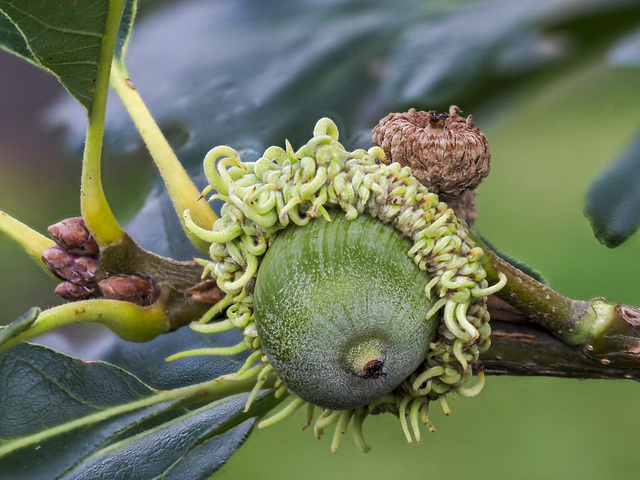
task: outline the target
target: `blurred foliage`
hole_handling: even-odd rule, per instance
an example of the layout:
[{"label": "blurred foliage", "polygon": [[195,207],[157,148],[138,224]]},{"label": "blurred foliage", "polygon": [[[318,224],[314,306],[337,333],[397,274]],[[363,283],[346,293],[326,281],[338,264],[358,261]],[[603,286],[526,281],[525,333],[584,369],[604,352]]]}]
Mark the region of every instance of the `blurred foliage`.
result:
[{"label": "blurred foliage", "polygon": [[636,231],[640,223],[640,180],[640,134],[635,140],[623,153],[615,164],[598,178],[591,187],[588,193],[588,200],[585,211],[591,222],[595,234],[599,241],[610,247],[617,247]]},{"label": "blurred foliage", "polygon": [[[635,237],[614,252],[600,247],[582,213],[585,193],[595,175],[632,142],[640,123],[640,2],[600,0],[390,2],[353,0],[265,2],[259,0],[163,2],[157,10],[148,2],[131,40],[128,71],[185,164],[197,175],[205,151],[217,144],[230,144],[252,160],[265,146],[291,140],[294,146],[309,135],[316,119],[326,114],[337,120],[347,148],[369,143],[368,132],[385,113],[414,107],[445,110],[452,102],[471,114],[488,137],[493,152],[492,174],[480,188],[478,229],[501,249],[541,270],[553,288],[575,298],[605,297],[624,303],[640,305],[636,280],[640,261],[640,241]],[[422,478],[445,476],[484,478],[560,478],[569,475],[585,479],[637,479],[636,431],[640,421],[637,405],[638,386],[630,383],[493,377],[479,398],[452,402],[453,414],[449,419],[434,410],[437,433],[424,439],[422,446],[408,447],[395,418],[368,419],[364,432],[374,450],[364,456],[345,440],[336,456],[330,455],[328,439],[317,442],[310,431],[300,433],[301,415],[254,435],[218,474],[219,478],[247,478],[259,472],[260,478],[387,478],[404,474]],[[118,101],[112,98],[108,114],[108,156],[119,168],[106,181],[115,184],[109,198],[120,197],[129,210],[149,189],[152,170],[139,165],[146,155],[135,130]],[[137,238],[159,252],[185,252],[175,241],[161,187],[157,186],[131,228]],[[82,145],[85,125],[81,108],[65,99],[48,114],[49,123],[64,131],[65,144],[76,153]],[[17,215],[28,198],[22,198],[11,212]],[[16,301],[6,292],[1,304]],[[160,216],[168,222],[149,221]]]},{"label": "blurred foliage", "polygon": [[[518,84],[539,72],[557,76],[586,62],[604,49],[613,48],[639,23],[640,3],[604,0],[578,4],[571,0],[472,1],[458,2],[403,0],[399,2],[342,0],[327,2],[308,0],[268,4],[257,0],[212,1],[190,1],[151,13],[137,23],[128,53],[130,74],[183,161],[189,166],[198,165],[209,146],[224,143],[260,151],[267,145],[281,144],[284,137],[295,143],[306,139],[318,116],[333,116],[348,133],[349,146],[358,142],[361,130],[367,130],[388,111],[409,106],[444,109],[456,102],[475,112],[486,103],[505,102]],[[141,143],[119,101],[113,99],[107,122],[112,156],[139,149]],[[82,122],[78,122],[76,105],[68,100],[51,114],[53,122],[65,124],[69,146],[80,148],[85,137]]]}]

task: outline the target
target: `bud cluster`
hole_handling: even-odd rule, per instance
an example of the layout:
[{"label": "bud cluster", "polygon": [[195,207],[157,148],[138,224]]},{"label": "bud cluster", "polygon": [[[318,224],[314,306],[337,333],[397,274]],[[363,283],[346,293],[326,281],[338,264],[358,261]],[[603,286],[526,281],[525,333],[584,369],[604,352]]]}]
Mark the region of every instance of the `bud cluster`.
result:
[{"label": "bud cluster", "polygon": [[96,286],[96,276],[99,266],[99,247],[88,230],[82,217],[76,217],[63,220],[49,227],[48,232],[57,244],[43,252],[42,260],[52,273],[63,281],[56,287],[55,292],[67,300],[73,301],[87,299],[94,293]]},{"label": "bud cluster", "polygon": [[[123,301],[143,306],[150,305],[157,300],[160,290],[156,283],[149,277],[132,275],[116,274],[99,280],[100,262],[99,257],[100,251],[99,246],[89,231],[82,217],[76,217],[63,220],[49,227],[48,232],[56,244],[43,252],[42,260],[52,273],[63,281],[56,287],[55,292],[66,300],[73,301],[84,300],[97,295],[96,287],[104,298]],[[106,272],[100,272],[103,278]]]}]

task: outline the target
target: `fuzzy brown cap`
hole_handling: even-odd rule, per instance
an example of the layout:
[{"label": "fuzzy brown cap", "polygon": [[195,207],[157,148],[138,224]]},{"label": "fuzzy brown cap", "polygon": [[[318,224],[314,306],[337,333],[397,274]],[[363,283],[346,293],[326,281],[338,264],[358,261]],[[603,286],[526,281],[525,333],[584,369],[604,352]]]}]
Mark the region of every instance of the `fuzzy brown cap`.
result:
[{"label": "fuzzy brown cap", "polygon": [[473,124],[471,116],[464,118],[457,114],[462,111],[451,105],[449,113],[417,111],[413,108],[404,113],[392,113],[383,118],[373,130],[373,144],[381,147],[389,161],[411,167],[413,175],[432,192],[450,198],[455,198],[467,190],[475,189],[490,170],[490,153],[487,140],[480,130]]}]

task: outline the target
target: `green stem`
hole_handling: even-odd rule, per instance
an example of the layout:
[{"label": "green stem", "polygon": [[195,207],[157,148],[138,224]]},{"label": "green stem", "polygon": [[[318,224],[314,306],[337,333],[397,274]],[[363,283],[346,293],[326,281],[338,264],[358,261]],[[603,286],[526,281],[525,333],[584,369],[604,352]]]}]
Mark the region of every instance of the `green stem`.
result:
[{"label": "green stem", "polygon": [[572,300],[562,295],[531,277],[498,256],[489,248],[475,232],[470,232],[473,241],[484,249],[483,265],[487,273],[487,279],[490,284],[499,281],[498,272],[502,272],[507,278],[507,284],[496,295],[517,309],[532,321],[547,329],[557,337],[569,345],[586,345],[595,337],[601,334],[611,321],[614,306],[600,299],[589,301]]},{"label": "green stem", "polygon": [[51,239],[41,234],[4,212],[0,210],[0,232],[5,234],[21,246],[27,254],[37,262],[43,270],[53,276],[42,260],[42,252],[56,244]]},{"label": "green stem", "polygon": [[102,43],[95,87],[95,96],[92,108],[88,115],[88,125],[81,180],[81,211],[88,228],[100,246],[118,242],[124,234],[109,206],[104,193],[101,178],[101,158],[107,98],[111,66],[124,0],[110,0],[106,28]]},{"label": "green stem", "polygon": [[0,347],[0,352],[6,351],[16,345],[42,334],[65,325],[83,322],[96,322],[105,325],[122,338],[129,341],[140,342],[148,341],[169,330],[169,320],[165,311],[165,305],[161,300],[148,307],[142,307],[131,303],[106,299],[92,299],[59,305],[41,312],[31,327],[8,339]]},{"label": "green stem", "polygon": [[111,75],[111,83],[134,122],[166,185],[174,206],[184,230],[192,244],[202,252],[208,252],[209,244],[193,234],[184,226],[183,211],[189,210],[192,218],[200,227],[211,229],[217,217],[186,172],[159,127],[150,113],[128,75],[124,65],[120,62],[115,62]]},{"label": "green stem", "polygon": [[[0,457],[19,449],[38,444],[56,436],[62,434],[107,420],[116,416],[162,403],[177,400],[180,406],[212,401],[240,393],[244,393],[252,390],[256,381],[255,376],[239,380],[234,380],[227,378],[221,377],[204,383],[167,391],[162,391],[149,397],[143,398],[137,401],[114,407],[105,409],[46,430],[8,442],[0,447]],[[275,378],[270,378],[263,388],[271,388],[275,382]]]}]

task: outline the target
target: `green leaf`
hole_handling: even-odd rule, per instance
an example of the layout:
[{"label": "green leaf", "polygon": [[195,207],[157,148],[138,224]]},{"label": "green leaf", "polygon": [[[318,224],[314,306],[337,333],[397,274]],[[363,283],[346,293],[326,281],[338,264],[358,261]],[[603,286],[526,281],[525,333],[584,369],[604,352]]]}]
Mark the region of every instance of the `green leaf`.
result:
[{"label": "green leaf", "polygon": [[[199,409],[176,418],[159,426],[111,445],[89,457],[65,478],[88,480],[121,478],[132,479],[147,479],[204,480],[217,470],[244,441],[249,434],[255,420],[255,413],[243,413],[247,395],[239,395],[207,405]],[[270,394],[268,399],[262,398],[256,402],[255,409],[265,414],[273,405],[273,398]]]},{"label": "green leaf", "polygon": [[585,212],[590,221],[596,238],[602,243],[611,248],[619,246],[637,230],[640,225],[640,173],[640,134],[635,140],[612,166],[598,177],[588,190]]},{"label": "green leaf", "polygon": [[37,60],[33,56],[22,34],[18,28],[0,9],[0,48],[19,56],[32,63],[38,65]]},{"label": "green leaf", "polygon": [[[182,231],[182,227],[173,207],[173,204],[162,181],[158,179],[155,183],[154,187],[147,197],[144,206],[128,224],[126,229],[130,236],[144,248],[157,254],[179,260],[189,260],[202,255],[188,240]],[[204,189],[205,183],[200,181],[200,187]]]},{"label": "green leaf", "polygon": [[41,310],[37,307],[32,307],[25,313],[5,327],[0,327],[0,346],[8,340],[16,336],[31,327],[36,320]]},{"label": "green leaf", "polygon": [[[3,480],[34,479],[90,478],[94,480],[118,478],[139,479],[156,478],[156,470],[167,478],[203,478],[220,467],[245,440],[256,417],[263,415],[280,401],[269,395],[256,401],[249,412],[243,412],[247,394],[231,396],[203,406],[199,386],[159,394],[122,369],[102,362],[85,362],[36,345],[24,344],[0,355],[0,375],[3,380],[3,389],[0,393],[0,476]],[[135,469],[129,474],[121,473],[128,468]]]},{"label": "green leaf", "polygon": [[15,45],[9,44],[7,48],[15,53],[24,50],[22,45],[26,44],[31,54],[27,59],[35,59],[38,65],[54,74],[74,98],[78,100],[88,112],[92,108],[94,84],[96,79],[98,64],[107,17],[108,0],[71,2],[67,1],[50,1],[26,0],[19,2],[8,0],[0,0],[0,8],[13,23],[22,36],[22,41]]},{"label": "green leaf", "polygon": [[[0,0],[0,47],[29,61],[54,74],[71,95],[90,113],[93,105],[95,85],[102,46],[102,41],[106,26],[109,0],[87,1],[48,0],[45,2],[37,0],[22,0],[18,2],[10,0]],[[128,36],[135,12],[136,2],[131,0],[126,3],[118,37],[117,54],[121,55]]]},{"label": "green leaf", "polygon": [[49,479],[58,477],[116,432],[139,419],[140,411],[117,417],[107,424],[103,423],[89,425],[81,430],[62,431],[53,438],[21,446],[20,440],[30,435],[67,424],[82,416],[99,411],[110,406],[137,400],[153,393],[149,388],[121,369],[101,363],[85,363],[79,360],[59,354],[46,348],[25,344],[14,348],[0,356],[0,375],[3,380],[3,389],[0,398],[0,465],[0,478],[9,479],[25,478],[27,472],[30,479]]},{"label": "green leaf", "polygon": [[137,0],[126,0],[121,19],[120,27],[118,32],[116,44],[114,52],[114,60],[124,64],[126,52],[137,11]]}]

